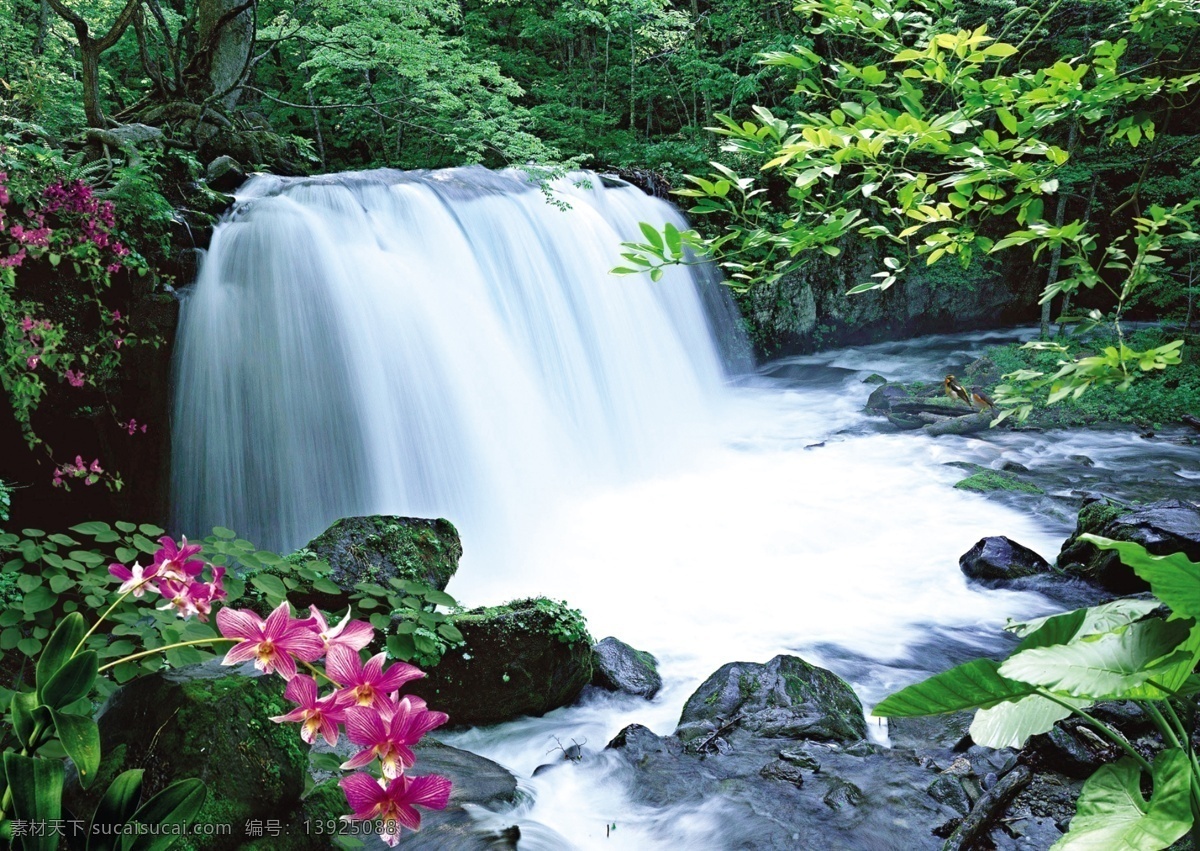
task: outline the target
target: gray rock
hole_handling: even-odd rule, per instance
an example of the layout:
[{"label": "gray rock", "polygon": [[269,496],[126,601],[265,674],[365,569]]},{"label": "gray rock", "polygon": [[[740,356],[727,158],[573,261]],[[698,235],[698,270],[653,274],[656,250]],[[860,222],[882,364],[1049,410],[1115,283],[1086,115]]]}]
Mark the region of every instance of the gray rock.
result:
[{"label": "gray rock", "polygon": [[963,788],[961,781],[955,776],[947,774],[939,777],[932,782],[927,790],[930,797],[954,810],[964,817],[971,810],[971,802]]},{"label": "gray rock", "polygon": [[135,123],[106,129],[94,128],[88,128],[87,133],[88,137],[102,143],[121,148],[151,142],[162,141],[163,135],[161,129],[144,124]]},{"label": "gray rock", "polygon": [[1136,593],[1149,587],[1130,569],[1123,565],[1115,552],[1099,550],[1091,544],[1078,540],[1079,535],[1086,533],[1141,544],[1153,555],[1166,555],[1182,551],[1191,561],[1200,561],[1200,510],[1193,504],[1176,499],[1163,500],[1139,506],[1125,506],[1102,497],[1091,497],[1086,500],[1080,511],[1075,532],[1064,544],[1058,558],[1058,567],[1069,575],[1091,581],[1116,594]]},{"label": "gray rock", "polygon": [[764,664],[736,662],[724,665],[701,685],[685,704],[676,734],[685,741],[709,735],[737,717],[737,728],[759,737],[809,739],[848,742],[866,739],[866,727],[861,704],[851,688],[832,672],[812,665],[797,657],[781,655]]},{"label": "gray rock", "polygon": [[205,172],[205,183],[210,189],[222,193],[230,193],[243,183],[246,178],[246,174],[242,167],[232,156],[223,155],[216,158],[207,165]]},{"label": "gray rock", "polygon": [[1048,562],[1034,551],[1004,536],[984,537],[959,559],[960,568],[967,577],[980,580],[1004,581],[1049,572],[1051,568]]},{"label": "gray rock", "polygon": [[764,766],[760,771],[761,776],[768,779],[788,782],[798,787],[803,785],[803,773],[799,767],[783,760],[777,760]]},{"label": "gray rock", "polygon": [[593,659],[594,671],[592,684],[610,691],[617,691],[652,699],[662,687],[662,680],[657,670],[657,661],[653,655],[637,650],[613,637],[606,637],[593,647]]},{"label": "gray rock", "polygon": [[525,715],[539,715],[574,702],[593,676],[591,641],[581,617],[565,605],[541,598],[510,602],[503,606],[477,609],[454,617],[453,621],[464,637],[465,645],[447,653],[426,678],[412,683],[408,690],[425,698],[430,705],[449,714],[452,725],[479,725],[497,723]]}]

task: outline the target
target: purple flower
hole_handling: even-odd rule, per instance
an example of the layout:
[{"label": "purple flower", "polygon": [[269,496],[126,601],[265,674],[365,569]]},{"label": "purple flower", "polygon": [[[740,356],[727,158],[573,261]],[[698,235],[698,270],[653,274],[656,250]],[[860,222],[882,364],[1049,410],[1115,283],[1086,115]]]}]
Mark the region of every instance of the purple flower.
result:
[{"label": "purple flower", "polygon": [[406,696],[392,706],[389,714],[370,707],[350,707],[346,713],[346,731],[351,742],[366,746],[342,765],[342,769],[357,769],[369,764],[377,757],[381,760],[382,772],[385,778],[394,779],[415,763],[415,756],[410,747],[430,731],[448,721],[447,714],[416,707]]},{"label": "purple flower", "polygon": [[223,608],[217,615],[218,627],[223,636],[241,640],[227,652],[222,665],[232,665],[253,659],[257,668],[267,673],[278,671],[285,679],[290,680],[297,675],[296,659],[309,662],[319,659],[323,652],[323,645],[320,639],[305,622],[291,617],[286,599],[264,621],[252,612]]},{"label": "purple flower", "polygon": [[359,772],[339,781],[354,815],[343,817],[352,820],[382,819],[383,825],[383,839],[391,847],[399,842],[400,825],[414,831],[420,828],[421,817],[415,806],[438,810],[445,809],[452,785],[448,779],[434,774],[411,778],[400,776],[383,785],[370,775]]},{"label": "purple flower", "polygon": [[[131,570],[120,563],[111,564],[108,573],[124,581],[117,591],[121,594],[132,591],[134,597],[140,598],[145,592],[150,581],[156,577],[157,565],[152,565],[146,568],[135,562]],[[56,470],[56,483],[62,482]]]},{"label": "purple flower", "polygon": [[319,698],[316,682],[313,678],[305,675],[297,675],[288,684],[284,693],[285,698],[297,704],[297,708],[284,715],[271,717],[276,723],[291,722],[301,722],[301,739],[309,744],[313,744],[319,732],[330,746],[336,745],[339,735],[338,724],[345,720],[345,693],[337,690],[324,698]]},{"label": "purple flower", "polygon": [[329,648],[326,666],[328,676],[352,694],[357,706],[372,706],[378,710],[384,709],[388,704],[387,694],[396,691],[405,683],[425,676],[424,672],[403,662],[396,662],[385,671],[383,667],[386,654],[382,653],[372,656],[364,666],[357,652],[344,645],[335,644]]},{"label": "purple flower", "polygon": [[324,643],[327,653],[333,646],[344,646],[353,651],[361,650],[369,644],[373,637],[374,629],[371,625],[363,621],[351,620],[350,608],[348,607],[346,616],[334,627],[329,626],[322,612],[314,605],[310,605],[311,620],[313,627]]}]

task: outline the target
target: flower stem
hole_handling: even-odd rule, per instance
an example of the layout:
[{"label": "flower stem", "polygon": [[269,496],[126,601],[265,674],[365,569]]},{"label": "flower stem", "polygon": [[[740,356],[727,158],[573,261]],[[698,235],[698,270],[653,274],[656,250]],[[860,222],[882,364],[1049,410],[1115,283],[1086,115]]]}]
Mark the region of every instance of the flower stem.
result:
[{"label": "flower stem", "polygon": [[192,640],[170,644],[132,654],[99,667],[98,672],[102,672],[123,663],[177,648],[211,643],[219,641],[238,642],[244,640],[239,638],[213,637]]},{"label": "flower stem", "polygon": [[114,609],[132,593],[150,581],[151,577],[147,577],[124,593],[118,597],[102,615],[97,620],[87,632],[73,650],[70,659],[79,653],[87,640]]},{"label": "flower stem", "polygon": [[333,680],[324,672],[312,665],[311,663],[301,659],[298,659],[298,661],[315,675],[324,679],[334,686],[340,687],[341,684]]}]

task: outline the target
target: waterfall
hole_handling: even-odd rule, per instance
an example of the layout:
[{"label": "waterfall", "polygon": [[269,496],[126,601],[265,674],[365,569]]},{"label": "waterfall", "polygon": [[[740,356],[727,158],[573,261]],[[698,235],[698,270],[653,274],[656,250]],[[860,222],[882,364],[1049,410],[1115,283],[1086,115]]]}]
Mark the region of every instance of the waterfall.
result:
[{"label": "waterfall", "polygon": [[243,187],[233,210],[218,225],[194,286],[185,294],[176,349],[172,455],[173,523],[176,531],[199,536],[222,524],[263,545],[285,550],[304,544],[340,516],[375,513],[446,517],[461,525],[468,543],[489,542],[527,516],[591,484],[640,473],[686,451],[689,439],[711,419],[741,339],[736,313],[714,274],[702,266],[670,268],[659,283],[608,274],[620,261],[620,242],[639,240],[638,222],[685,224],[674,208],[626,184],[579,173],[543,193],[520,171],[494,172],[475,167],[433,172],[376,171],[309,178],[254,177]]}]

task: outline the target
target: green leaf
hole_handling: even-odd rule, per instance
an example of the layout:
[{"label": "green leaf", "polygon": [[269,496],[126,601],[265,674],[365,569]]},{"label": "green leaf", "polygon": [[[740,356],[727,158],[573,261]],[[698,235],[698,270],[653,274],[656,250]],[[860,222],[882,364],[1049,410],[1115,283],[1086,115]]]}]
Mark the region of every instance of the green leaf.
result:
[{"label": "green leaf", "polygon": [[1188,757],[1181,749],[1168,749],[1159,754],[1153,765],[1153,789],[1149,803],[1143,797],[1141,789],[1142,770],[1132,758],[1125,758],[1114,764],[1103,766],[1084,784],[1068,834],[1052,846],[1053,851],[1111,851],[1116,848],[1134,851],[1158,851],[1171,845],[1188,831],[1192,824],[1189,798],[1191,779]]},{"label": "green leaf", "polygon": [[213,534],[218,538],[226,540],[234,540],[237,536],[234,531],[227,528],[218,526],[213,528]]},{"label": "green leaf", "polygon": [[69,530],[94,537],[103,533],[111,532],[111,527],[106,523],[98,521],[90,521],[71,527]]},{"label": "green leaf", "polygon": [[639,225],[641,231],[649,243],[656,251],[661,252],[664,246],[664,241],[662,236],[656,228],[645,222],[641,222]]},{"label": "green leaf", "polygon": [[115,521],[114,525],[121,531],[127,533],[133,532],[137,529],[137,525],[126,521]]},{"label": "green leaf", "polygon": [[98,669],[98,658],[96,652],[91,650],[82,652],[64,664],[45,685],[39,689],[39,696],[42,703],[52,708],[59,708],[87,695],[95,681]]},{"label": "green leaf", "polygon": [[[112,781],[98,805],[92,820],[92,825],[112,825],[117,826],[125,824],[136,810],[141,793],[143,769],[131,769],[120,774]],[[114,831],[98,831],[93,828],[89,835],[87,851],[114,851],[119,837]]]},{"label": "green leaf", "polygon": [[35,693],[31,692],[18,692],[13,694],[10,703],[10,710],[14,731],[23,747],[29,747],[36,726],[40,724],[44,727],[51,722],[46,709],[40,706]]},{"label": "green leaf", "polygon": [[450,595],[436,589],[432,589],[423,595],[427,602],[437,605],[452,606],[456,605],[456,600]]},{"label": "green leaf", "polygon": [[1084,534],[1079,538],[1102,549],[1116,551],[1124,563],[1133,569],[1136,574],[1149,583],[1154,594],[1176,613],[1184,617],[1200,619],[1200,564],[1190,561],[1182,552],[1160,557],[1151,555],[1140,545],[1132,542],[1118,541],[1090,534]]},{"label": "green leaf", "polygon": [[66,616],[52,634],[39,659],[36,668],[35,681],[39,690],[57,673],[70,658],[86,633],[86,625],[81,614],[75,612]]},{"label": "green leaf", "polygon": [[[188,779],[175,782],[149,799],[130,816],[129,822],[165,826],[175,825],[188,826],[195,820],[205,800],[207,792],[205,784],[197,779]],[[170,830],[164,831],[160,828],[160,833],[122,837],[119,847],[123,851],[164,851],[172,845],[178,837],[173,835]]]},{"label": "green leaf", "polygon": [[284,598],[287,594],[287,590],[282,581],[279,577],[269,574],[263,574],[252,577],[250,581],[252,585],[262,591],[270,597],[277,598]]},{"label": "green leaf", "polygon": [[[1047,733],[1056,723],[1071,715],[1071,706],[1064,706],[1040,695],[1031,694],[1017,700],[1003,703],[977,711],[970,728],[971,739],[978,744],[995,748],[1022,748],[1029,736]],[[1063,701],[1080,709],[1090,705],[1090,701],[1062,696]]]},{"label": "green leaf", "polygon": [[1030,694],[1035,690],[1032,686],[1006,678],[999,673],[999,663],[989,659],[979,659],[964,664],[919,683],[911,685],[888,697],[871,711],[877,717],[910,717],[939,714],[975,708],[988,707]]},{"label": "green leaf", "polygon": [[444,623],[437,626],[437,631],[441,636],[454,643],[462,642],[465,639],[459,629],[452,624]]},{"label": "green leaf", "polygon": [[1178,659],[1165,660],[1187,636],[1191,624],[1178,621],[1169,622],[1155,619],[1135,623],[1123,631],[1104,634],[1093,640],[1075,640],[1068,644],[1033,648],[1016,653],[1000,666],[1002,676],[1080,697],[1095,699],[1120,699],[1130,690],[1165,668],[1163,663],[1174,664]]},{"label": "green leaf", "polygon": [[[65,770],[62,761],[25,757],[12,752],[3,753],[3,764],[9,790],[12,797],[12,818],[31,822],[47,823],[60,820],[62,816],[61,802]],[[46,829],[41,836],[26,835],[19,839],[17,846],[24,851],[55,851],[58,847],[58,837],[53,830]]]},{"label": "green leaf", "polygon": [[314,581],[311,587],[316,591],[326,594],[335,595],[340,595],[344,593],[343,589],[327,579],[322,578]]},{"label": "green leaf", "polygon": [[75,764],[78,772],[80,785],[85,789],[89,788],[95,780],[101,759],[101,746],[98,725],[89,717],[58,712],[51,707],[50,714],[63,749]]},{"label": "green leaf", "polygon": [[144,535],[151,538],[157,538],[162,536],[165,534],[165,530],[153,524],[142,524],[138,526],[138,530]]},{"label": "green leaf", "polygon": [[1126,598],[1089,608],[1010,625],[1005,628],[1023,639],[1015,652],[1027,649],[1066,643],[1073,638],[1108,632],[1136,621],[1158,608],[1161,602],[1155,600]]}]

